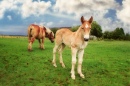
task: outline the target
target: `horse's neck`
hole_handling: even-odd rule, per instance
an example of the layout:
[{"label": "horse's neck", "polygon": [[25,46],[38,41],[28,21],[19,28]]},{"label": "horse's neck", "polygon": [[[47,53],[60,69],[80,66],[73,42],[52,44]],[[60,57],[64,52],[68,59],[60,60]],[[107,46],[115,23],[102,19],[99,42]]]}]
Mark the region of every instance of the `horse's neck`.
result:
[{"label": "horse's neck", "polygon": [[77,34],[75,35],[81,38],[83,37],[83,36],[81,27],[81,25],[75,33]]}]

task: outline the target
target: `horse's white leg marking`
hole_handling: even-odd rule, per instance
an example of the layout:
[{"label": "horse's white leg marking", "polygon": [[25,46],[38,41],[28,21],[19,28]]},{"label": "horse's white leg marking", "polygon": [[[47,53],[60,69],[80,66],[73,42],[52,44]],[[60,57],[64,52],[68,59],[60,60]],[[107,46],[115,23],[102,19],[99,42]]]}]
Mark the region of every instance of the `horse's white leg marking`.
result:
[{"label": "horse's white leg marking", "polygon": [[71,46],[72,56],[72,63],[71,74],[71,78],[74,79],[75,79],[75,70],[76,58],[77,49],[72,47]]},{"label": "horse's white leg marking", "polygon": [[32,48],[32,42],[29,42],[28,49],[31,50]]},{"label": "horse's white leg marking", "polygon": [[65,46],[66,45],[62,44],[60,50],[59,49],[60,58],[59,56],[60,64],[61,64],[64,69],[65,67],[62,57],[62,52]]},{"label": "horse's white leg marking", "polygon": [[85,78],[83,74],[82,73],[82,66],[83,58],[84,50],[79,50],[78,53],[78,66],[77,70],[79,75],[81,76],[79,77]]},{"label": "horse's white leg marking", "polygon": [[58,45],[55,45],[54,49],[53,47],[53,61],[52,62],[54,67],[57,67],[56,62],[56,54],[58,47]]}]

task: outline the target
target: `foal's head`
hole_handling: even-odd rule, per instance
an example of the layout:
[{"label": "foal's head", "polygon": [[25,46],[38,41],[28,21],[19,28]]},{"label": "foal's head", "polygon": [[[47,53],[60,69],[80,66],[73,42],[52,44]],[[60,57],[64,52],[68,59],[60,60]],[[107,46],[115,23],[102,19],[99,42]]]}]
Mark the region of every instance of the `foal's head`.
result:
[{"label": "foal's head", "polygon": [[89,36],[91,28],[91,24],[93,20],[93,19],[92,15],[91,17],[88,21],[84,19],[83,15],[81,18],[81,24],[82,22],[81,28],[83,33],[84,41],[88,41],[89,40]]}]

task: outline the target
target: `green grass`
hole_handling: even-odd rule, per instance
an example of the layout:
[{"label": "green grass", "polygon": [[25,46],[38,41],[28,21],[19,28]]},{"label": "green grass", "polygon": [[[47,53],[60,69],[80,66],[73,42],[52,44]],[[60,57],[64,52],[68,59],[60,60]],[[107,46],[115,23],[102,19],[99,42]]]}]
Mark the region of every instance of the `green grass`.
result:
[{"label": "green grass", "polygon": [[37,41],[35,41],[33,45],[33,49],[32,53],[27,51],[28,42],[27,38],[0,38],[0,86],[130,86],[130,42],[128,41],[90,41],[86,49],[85,49],[83,65],[83,69],[82,69],[85,76],[85,79],[80,78],[76,70],[76,80],[72,80],[70,77],[71,63],[71,52],[69,48],[67,46],[63,52],[63,59],[66,66],[66,68],[62,68],[57,57],[57,68],[52,67],[52,50],[54,46],[54,43],[52,43],[48,40],[46,38],[45,43],[45,50],[42,50],[38,49],[39,45]]}]

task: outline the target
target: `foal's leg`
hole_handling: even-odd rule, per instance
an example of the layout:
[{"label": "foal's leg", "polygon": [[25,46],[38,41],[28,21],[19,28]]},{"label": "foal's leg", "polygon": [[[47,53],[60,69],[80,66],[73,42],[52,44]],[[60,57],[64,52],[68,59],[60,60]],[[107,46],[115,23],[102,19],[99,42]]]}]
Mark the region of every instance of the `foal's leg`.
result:
[{"label": "foal's leg", "polygon": [[84,50],[80,50],[79,52],[78,50],[78,66],[77,70],[79,75],[81,76],[79,77],[85,78],[83,74],[82,73],[82,66],[83,58]]},{"label": "foal's leg", "polygon": [[61,64],[64,69],[65,67],[62,57],[62,52],[65,47],[65,45],[63,44],[61,44],[59,52],[60,56],[59,58],[60,62],[60,64]]},{"label": "foal's leg", "polygon": [[75,69],[76,61],[76,57],[77,49],[76,48],[72,48],[71,46],[72,56],[72,63],[71,74],[71,78],[74,79],[75,79]]},{"label": "foal's leg", "polygon": [[55,44],[55,45],[53,49],[53,59],[52,63],[54,67],[57,67],[56,62],[56,53],[58,49],[59,46]]}]

